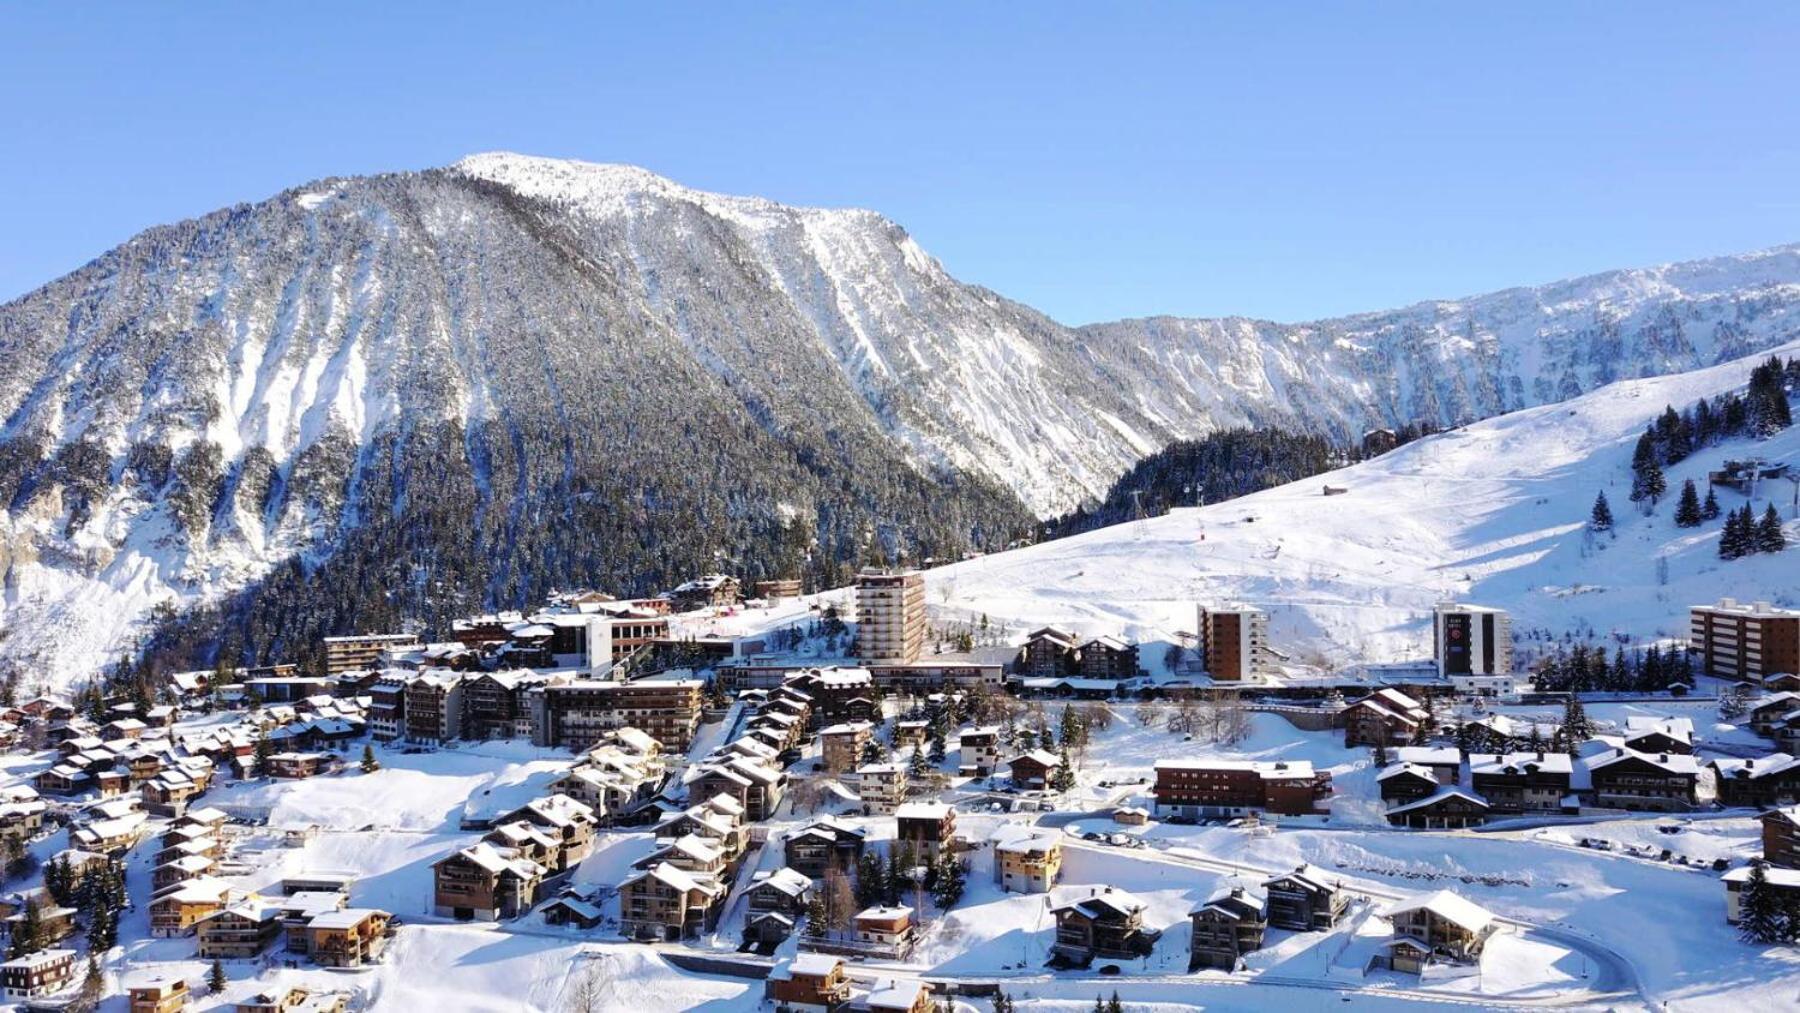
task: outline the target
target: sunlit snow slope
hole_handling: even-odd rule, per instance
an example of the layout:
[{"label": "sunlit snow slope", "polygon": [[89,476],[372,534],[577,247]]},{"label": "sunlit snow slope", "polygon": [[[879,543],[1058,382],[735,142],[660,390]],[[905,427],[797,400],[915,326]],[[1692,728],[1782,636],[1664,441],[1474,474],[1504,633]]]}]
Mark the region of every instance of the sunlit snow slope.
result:
[{"label": "sunlit snow slope", "polygon": [[[1644,517],[1628,502],[1630,457],[1636,440],[1654,414],[1742,386],[1758,356],[1687,374],[1617,383],[1565,403],[1526,410],[1419,441],[1372,461],[1239,499],[946,566],[928,573],[931,603],[941,611],[1029,625],[1058,622],[1092,635],[1121,631],[1148,641],[1195,629],[1194,603],[1257,605],[1271,611],[1272,641],[1302,663],[1328,654],[1335,662],[1396,660],[1430,654],[1427,616],[1434,602],[1451,597],[1510,609],[1517,628],[1685,637],[1686,606],[1727,595],[1800,605],[1800,549],[1726,562],[1716,558],[1720,520],[1687,530],[1673,524],[1674,493],[1690,477],[1705,491],[1706,472],[1728,457],[1758,456],[1800,464],[1800,426],[1765,441],[1741,440],[1703,450],[1667,470],[1671,495]],[[1800,534],[1792,509],[1794,485],[1774,479],[1754,500],[1758,517],[1769,500],[1779,505],[1792,544]],[[1584,527],[1597,492],[1605,490],[1617,519],[1616,536],[1589,537]],[[1741,506],[1746,498],[1721,486],[1717,495],[1725,511]],[[1666,560],[1667,584],[1659,583],[1658,560]],[[1343,495],[1323,496],[1326,485],[1348,489]]]}]

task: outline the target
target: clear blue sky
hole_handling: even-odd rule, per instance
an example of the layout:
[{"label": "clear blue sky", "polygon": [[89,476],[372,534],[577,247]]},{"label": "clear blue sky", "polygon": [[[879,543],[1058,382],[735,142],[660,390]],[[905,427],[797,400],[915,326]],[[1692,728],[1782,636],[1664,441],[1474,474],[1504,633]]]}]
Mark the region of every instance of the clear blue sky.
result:
[{"label": "clear blue sky", "polygon": [[1464,4],[1270,5],[787,4],[631,4],[629,9],[382,4],[6,4],[0,22],[0,301],[28,291],[151,225],[266,196],[315,177],[434,166],[490,148],[642,165],[693,186],[799,203],[872,207],[899,221],[956,274],[1073,322],[1162,313],[1305,319],[1596,271],[1800,241],[1800,5],[1555,4],[1476,11]]}]

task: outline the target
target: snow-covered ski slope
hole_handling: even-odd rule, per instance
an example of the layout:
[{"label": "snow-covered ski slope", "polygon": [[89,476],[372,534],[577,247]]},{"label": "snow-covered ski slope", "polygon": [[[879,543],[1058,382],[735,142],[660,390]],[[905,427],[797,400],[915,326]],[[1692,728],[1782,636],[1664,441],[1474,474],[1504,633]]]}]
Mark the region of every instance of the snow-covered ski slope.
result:
[{"label": "snow-covered ski slope", "polygon": [[[1271,612],[1271,642],[1299,663],[1383,661],[1430,655],[1428,613],[1435,602],[1451,597],[1509,609],[1519,630],[1616,632],[1640,638],[1685,636],[1687,605],[1728,596],[1800,605],[1800,548],[1727,562],[1716,557],[1721,520],[1682,530],[1671,519],[1682,480],[1693,478],[1704,495],[1707,472],[1727,459],[1755,455],[1800,466],[1800,426],[1763,441],[1743,439],[1704,449],[1667,470],[1670,494],[1646,517],[1629,500],[1629,462],[1639,433],[1667,404],[1683,410],[1697,399],[1743,387],[1760,355],[1689,373],[1612,384],[1570,401],[1516,412],[1413,443],[1374,460],[1250,496],[945,566],[928,572],[929,601],[940,616],[986,616],[1019,629],[1055,622],[1089,635],[1120,632],[1143,641],[1169,640],[1195,628],[1195,605],[1249,604]],[[1755,513],[1776,502],[1793,543],[1800,530],[1793,517],[1794,484],[1774,478],[1755,494]],[[1599,491],[1606,493],[1618,523],[1613,536],[1589,536],[1585,523]],[[1745,496],[1721,486],[1717,498],[1726,511],[1742,506]],[[1796,341],[1778,350],[1784,358],[1800,352]]]}]

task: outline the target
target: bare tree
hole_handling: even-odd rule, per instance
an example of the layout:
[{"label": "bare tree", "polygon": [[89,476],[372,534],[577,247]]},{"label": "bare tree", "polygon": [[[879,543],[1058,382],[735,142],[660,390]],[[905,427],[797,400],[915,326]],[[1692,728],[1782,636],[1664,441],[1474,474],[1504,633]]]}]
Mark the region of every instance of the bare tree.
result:
[{"label": "bare tree", "polygon": [[565,1013],[599,1013],[605,1008],[603,980],[596,962],[590,960],[572,979],[563,1008]]}]

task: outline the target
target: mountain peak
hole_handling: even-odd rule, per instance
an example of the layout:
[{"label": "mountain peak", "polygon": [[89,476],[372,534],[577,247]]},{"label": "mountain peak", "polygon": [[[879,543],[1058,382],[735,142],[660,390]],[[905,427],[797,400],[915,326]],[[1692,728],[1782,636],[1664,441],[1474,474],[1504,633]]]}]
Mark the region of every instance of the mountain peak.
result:
[{"label": "mountain peak", "polygon": [[812,216],[883,219],[875,212],[857,209],[832,209],[791,206],[761,197],[731,195],[693,189],[640,166],[622,163],[600,163],[495,151],[469,155],[446,167],[452,173],[499,184],[522,195],[595,214],[615,213],[626,209],[632,202],[645,197],[696,204],[711,212],[753,218]]}]

